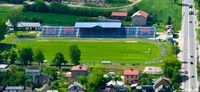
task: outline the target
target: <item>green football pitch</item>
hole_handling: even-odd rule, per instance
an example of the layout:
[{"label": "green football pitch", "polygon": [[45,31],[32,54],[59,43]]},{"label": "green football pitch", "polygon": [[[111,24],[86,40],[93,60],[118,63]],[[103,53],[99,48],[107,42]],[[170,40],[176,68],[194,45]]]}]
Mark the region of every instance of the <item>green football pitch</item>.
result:
[{"label": "green football pitch", "polygon": [[77,45],[81,51],[81,62],[94,62],[107,61],[118,62],[123,63],[121,62],[128,63],[134,63],[150,61],[159,59],[161,51],[161,47],[158,45],[150,43],[144,42],[136,42],[118,41],[112,41],[108,42],[102,41],[52,41],[44,40],[42,41],[20,41],[15,43],[17,48],[19,49],[25,47],[31,47],[33,50],[34,51],[38,49],[41,49],[43,52],[45,56],[45,59],[51,62],[57,52],[61,52],[64,54],[66,61],[67,59],[70,63],[69,52],[69,46],[73,45]]}]

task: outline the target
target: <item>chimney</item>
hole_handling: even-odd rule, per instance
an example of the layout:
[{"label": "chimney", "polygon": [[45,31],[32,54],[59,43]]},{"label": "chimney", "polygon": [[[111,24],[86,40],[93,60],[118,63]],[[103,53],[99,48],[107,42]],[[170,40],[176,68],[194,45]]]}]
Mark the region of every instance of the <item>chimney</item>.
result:
[{"label": "chimney", "polygon": [[132,67],[131,70],[132,71],[133,71]]}]

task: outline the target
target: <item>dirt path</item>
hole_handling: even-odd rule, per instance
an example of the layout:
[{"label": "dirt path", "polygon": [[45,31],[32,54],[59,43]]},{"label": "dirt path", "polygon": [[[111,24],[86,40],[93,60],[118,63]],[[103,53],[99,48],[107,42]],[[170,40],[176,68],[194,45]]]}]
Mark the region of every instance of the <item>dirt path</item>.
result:
[{"label": "dirt path", "polygon": [[[115,7],[106,7],[100,9],[122,9],[126,11],[127,11],[134,5],[140,2],[142,0],[128,0],[133,3],[131,3],[131,4],[123,6]],[[73,7],[77,7],[88,8],[101,8],[99,7],[93,7],[87,6],[77,5],[73,5],[69,4],[69,6]]]}]

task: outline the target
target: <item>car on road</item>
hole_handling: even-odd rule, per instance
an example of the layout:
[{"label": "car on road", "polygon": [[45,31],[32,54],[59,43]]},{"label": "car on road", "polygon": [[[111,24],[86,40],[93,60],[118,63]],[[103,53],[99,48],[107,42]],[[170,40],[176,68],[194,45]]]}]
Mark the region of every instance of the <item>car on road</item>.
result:
[{"label": "car on road", "polygon": [[189,11],[189,15],[193,15],[194,13],[190,7]]},{"label": "car on road", "polygon": [[191,60],[190,64],[194,64]]},{"label": "car on road", "polygon": [[188,3],[189,8],[192,8],[193,7],[192,3]]},{"label": "car on road", "polygon": [[193,58],[193,55],[192,55],[189,57]]},{"label": "car on road", "polygon": [[193,75],[190,77],[194,78],[196,76]]},{"label": "car on road", "polygon": [[189,22],[192,23],[192,21]]}]

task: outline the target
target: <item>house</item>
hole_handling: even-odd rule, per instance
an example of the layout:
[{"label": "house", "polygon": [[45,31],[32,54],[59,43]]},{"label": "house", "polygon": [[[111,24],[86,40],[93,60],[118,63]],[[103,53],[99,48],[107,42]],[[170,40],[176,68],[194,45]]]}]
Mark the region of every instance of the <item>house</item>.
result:
[{"label": "house", "polygon": [[25,72],[26,72],[26,75],[33,76],[40,75],[40,67],[38,66],[30,66],[29,68],[28,66]]},{"label": "house", "polygon": [[0,86],[0,92],[4,92],[3,91],[5,88],[5,86]]},{"label": "house", "polygon": [[125,18],[126,16],[127,18],[128,13],[126,12],[112,12],[111,16],[113,19],[120,20],[124,20]]},{"label": "house", "polygon": [[132,20],[132,26],[145,26],[147,23],[147,19],[149,14],[144,11],[140,10],[138,11],[131,16]]},{"label": "house", "polygon": [[71,76],[72,78],[76,78],[78,76],[87,76],[88,74],[88,67],[84,65],[76,65],[78,66],[73,66],[71,69]]},{"label": "house", "polygon": [[41,24],[38,22],[19,22],[17,25],[17,30],[23,31],[21,30],[29,31],[33,31],[40,30]]},{"label": "house", "polygon": [[47,92],[58,92],[58,90],[47,90]]},{"label": "house", "polygon": [[162,67],[155,67],[151,66],[149,67],[145,67],[144,71],[143,72],[143,73],[150,74],[162,74],[163,72],[161,68]]},{"label": "house", "polygon": [[142,92],[154,92],[154,89],[152,85],[144,85],[140,86],[142,87]]},{"label": "house", "polygon": [[172,28],[169,28],[167,31],[167,35],[169,36],[173,36],[175,32],[174,31]]},{"label": "house", "polygon": [[8,86],[5,88],[5,92],[25,92],[24,89],[24,87],[22,86]]},{"label": "house", "polygon": [[128,92],[127,86],[125,85],[124,84],[122,81],[118,81],[112,80],[107,83],[106,84],[106,92]]},{"label": "house", "polygon": [[49,85],[50,84],[50,80],[48,76],[38,75],[36,75],[33,79],[33,84],[34,88],[39,87],[46,85]]},{"label": "house", "polygon": [[139,74],[140,74],[139,70],[129,69],[127,69],[123,71],[124,78],[123,79],[124,83],[128,85],[131,84],[137,83],[139,79]]},{"label": "house", "polygon": [[83,86],[79,83],[75,81],[76,82],[74,82],[68,86],[68,92],[85,92],[85,90]]},{"label": "house", "polygon": [[14,31],[14,27],[10,20],[7,20],[6,23],[6,27],[8,28],[6,28],[8,32],[13,32]]},{"label": "house", "polygon": [[170,89],[170,80],[169,79],[164,77],[161,77],[157,79],[154,84],[153,87],[155,91],[156,92],[171,92]]},{"label": "house", "polygon": [[5,72],[9,70],[9,66],[6,64],[0,64],[0,72]]}]

